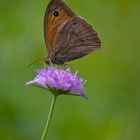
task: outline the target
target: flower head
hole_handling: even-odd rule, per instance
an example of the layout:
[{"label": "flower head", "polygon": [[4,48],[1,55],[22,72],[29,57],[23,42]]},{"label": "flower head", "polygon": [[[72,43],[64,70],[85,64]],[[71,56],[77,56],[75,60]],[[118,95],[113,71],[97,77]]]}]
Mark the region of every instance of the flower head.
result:
[{"label": "flower head", "polygon": [[47,68],[49,69],[44,68],[40,69],[36,69],[37,76],[34,79],[34,80],[27,82],[26,85],[32,84],[36,84],[42,87],[50,89],[52,91],[51,89],[54,89],[55,91],[59,91],[59,93],[65,93],[69,94],[78,95],[78,93],[82,96],[86,98],[88,97],[83,93],[84,87],[84,85],[85,81],[77,76],[77,71],[76,73],[72,73],[70,70],[70,69],[65,70],[56,68],[56,67],[51,66]]}]

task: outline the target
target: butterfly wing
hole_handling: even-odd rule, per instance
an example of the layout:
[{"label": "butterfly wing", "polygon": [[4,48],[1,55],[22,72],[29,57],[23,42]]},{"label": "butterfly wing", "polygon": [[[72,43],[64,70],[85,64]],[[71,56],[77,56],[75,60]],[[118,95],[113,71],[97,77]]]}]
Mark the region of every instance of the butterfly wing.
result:
[{"label": "butterfly wing", "polygon": [[67,5],[60,0],[51,0],[46,10],[46,12],[44,18],[44,32],[45,42],[48,49],[49,50],[51,49],[53,41],[55,37],[57,31],[60,25],[61,25],[66,21],[75,15],[74,12],[73,13]]},{"label": "butterfly wing", "polygon": [[99,38],[96,32],[89,23],[88,23],[83,19],[79,17],[74,17],[70,19],[62,26],[58,30],[53,44],[52,51],[50,54],[50,59],[51,59],[53,63],[60,64],[62,64],[68,61],[70,61],[84,56],[101,47],[101,43]]}]

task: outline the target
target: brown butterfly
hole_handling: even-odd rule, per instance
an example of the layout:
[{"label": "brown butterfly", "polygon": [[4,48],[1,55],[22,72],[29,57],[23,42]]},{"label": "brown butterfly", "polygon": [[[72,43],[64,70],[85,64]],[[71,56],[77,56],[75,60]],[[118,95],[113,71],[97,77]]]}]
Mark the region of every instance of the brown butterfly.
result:
[{"label": "brown butterfly", "polygon": [[64,63],[84,56],[101,47],[101,43],[96,32],[89,23],[80,17],[75,14],[65,3],[60,0],[51,0],[47,7],[44,19],[44,31],[45,41],[48,51],[48,56],[45,60],[46,65],[51,63],[60,65],[64,64]]}]

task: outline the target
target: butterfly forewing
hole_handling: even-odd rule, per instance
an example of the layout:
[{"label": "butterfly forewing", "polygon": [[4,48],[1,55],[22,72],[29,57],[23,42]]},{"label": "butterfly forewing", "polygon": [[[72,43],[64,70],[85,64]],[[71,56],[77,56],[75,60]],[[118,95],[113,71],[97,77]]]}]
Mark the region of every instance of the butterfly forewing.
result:
[{"label": "butterfly forewing", "polygon": [[52,61],[57,64],[61,64],[84,56],[90,53],[95,50],[100,48],[101,44],[97,34],[90,24],[89,24],[83,19],[79,17],[76,16],[70,19],[60,28],[58,30],[55,37],[51,52],[50,51],[50,56],[49,56]]},{"label": "butterfly forewing", "polygon": [[51,0],[51,1],[48,6],[46,10],[45,16],[44,19],[44,30],[45,42],[48,49],[50,50],[52,46],[54,39],[56,35],[56,33],[60,25],[61,25],[66,21],[74,16],[75,16],[74,11],[73,13],[67,5],[60,0]]}]

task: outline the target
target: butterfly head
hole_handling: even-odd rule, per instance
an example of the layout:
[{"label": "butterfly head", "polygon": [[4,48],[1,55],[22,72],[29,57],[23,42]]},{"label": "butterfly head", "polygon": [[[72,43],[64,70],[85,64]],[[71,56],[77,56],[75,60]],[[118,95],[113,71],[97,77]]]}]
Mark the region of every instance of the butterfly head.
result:
[{"label": "butterfly head", "polygon": [[65,62],[55,59],[51,59],[48,57],[43,61],[48,65],[56,64],[59,65],[63,65],[64,63]]}]

